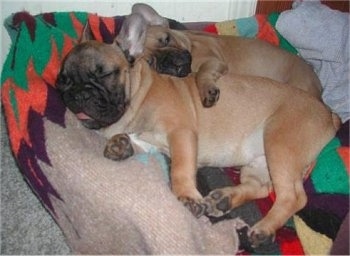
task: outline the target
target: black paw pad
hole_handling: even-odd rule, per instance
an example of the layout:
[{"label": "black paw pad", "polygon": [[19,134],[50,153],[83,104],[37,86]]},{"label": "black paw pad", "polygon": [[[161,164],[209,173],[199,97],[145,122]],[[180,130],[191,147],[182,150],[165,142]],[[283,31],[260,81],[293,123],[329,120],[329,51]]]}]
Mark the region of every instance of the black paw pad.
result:
[{"label": "black paw pad", "polygon": [[216,206],[217,209],[223,212],[228,212],[226,211],[230,210],[230,199],[227,197],[225,197],[217,203]]},{"label": "black paw pad", "polygon": [[212,217],[220,217],[224,215],[230,211],[232,207],[231,206],[231,199],[230,195],[219,189],[211,192],[208,196],[204,198],[203,203],[206,207],[205,212],[206,215]]},{"label": "black paw pad", "polygon": [[224,213],[230,210],[231,208],[230,202],[230,198],[227,196],[225,196],[223,192],[219,190],[215,191],[214,191],[209,195],[212,200],[213,198],[213,202],[215,202],[215,208],[218,210],[223,212]]}]

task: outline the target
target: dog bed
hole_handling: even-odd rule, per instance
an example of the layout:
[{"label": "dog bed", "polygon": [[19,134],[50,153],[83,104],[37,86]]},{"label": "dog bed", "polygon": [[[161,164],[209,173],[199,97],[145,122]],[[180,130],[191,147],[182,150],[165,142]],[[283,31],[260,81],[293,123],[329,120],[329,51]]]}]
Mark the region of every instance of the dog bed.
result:
[{"label": "dog bed", "polygon": [[[240,250],[237,230],[245,223],[252,224],[271,208],[272,198],[252,202],[232,212],[222,219],[195,218],[171,194],[168,184],[168,160],[157,152],[141,154],[121,162],[114,162],[104,158],[102,154],[105,140],[95,132],[85,129],[64,106],[54,86],[62,59],[77,42],[85,23],[89,21],[96,39],[110,43],[118,32],[123,21],[123,16],[101,17],[93,14],[80,12],[45,13],[33,16],[24,11],[10,16],[5,23],[12,40],[11,48],[3,67],[1,79],[1,98],[13,154],[20,169],[28,183],[63,231],[74,253],[113,254],[221,254],[249,253]],[[349,123],[345,122],[338,134],[323,150],[310,177],[305,183],[309,199],[307,206],[293,217],[277,234],[275,242],[267,245],[255,253],[281,254],[328,253],[349,208],[349,161],[349,141],[348,137]],[[267,16],[263,15],[219,23],[206,24],[202,29],[214,33],[261,38],[295,53],[296,49],[285,40],[274,28],[280,14],[272,14]],[[199,188],[203,194],[216,187],[239,183],[237,171],[230,167],[222,169],[209,167],[200,170],[198,176]]]}]

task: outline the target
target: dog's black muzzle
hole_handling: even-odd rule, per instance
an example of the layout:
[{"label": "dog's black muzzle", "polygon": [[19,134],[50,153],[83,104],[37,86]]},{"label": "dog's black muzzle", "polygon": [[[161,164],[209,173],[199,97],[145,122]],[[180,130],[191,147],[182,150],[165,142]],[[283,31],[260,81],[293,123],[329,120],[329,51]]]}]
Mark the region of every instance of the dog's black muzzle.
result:
[{"label": "dog's black muzzle", "polygon": [[107,91],[103,86],[98,84],[93,81],[89,81],[88,83],[80,84],[71,83],[66,81],[71,79],[65,79],[59,76],[56,84],[57,88],[61,93],[63,101],[67,108],[71,110],[77,117],[81,121],[84,126],[90,129],[99,129],[110,125],[118,121],[124,113],[127,106],[124,89],[121,85],[115,92]]},{"label": "dog's black muzzle", "polygon": [[192,58],[190,52],[186,50],[170,49],[163,49],[159,50],[153,54],[153,58],[151,59],[149,64],[155,68],[158,73],[166,74],[179,77],[184,77],[191,73],[191,66]]}]

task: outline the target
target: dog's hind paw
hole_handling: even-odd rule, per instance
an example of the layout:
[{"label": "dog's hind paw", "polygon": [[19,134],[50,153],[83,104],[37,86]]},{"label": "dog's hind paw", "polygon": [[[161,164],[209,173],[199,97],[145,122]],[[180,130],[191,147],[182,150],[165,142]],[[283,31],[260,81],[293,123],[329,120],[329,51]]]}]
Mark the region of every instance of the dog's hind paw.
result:
[{"label": "dog's hind paw", "polygon": [[231,200],[231,194],[228,190],[222,189],[217,189],[209,193],[203,200],[203,204],[205,205],[205,210],[206,208],[205,214],[208,216],[216,217],[220,217],[226,214],[232,209]]},{"label": "dog's hind paw", "polygon": [[209,108],[215,105],[219,99],[220,93],[220,89],[214,86],[211,86],[205,93],[203,100],[202,98],[202,103],[204,107]]},{"label": "dog's hind paw", "polygon": [[236,229],[238,237],[239,237],[239,249],[250,253],[250,254],[269,255],[275,255],[278,251],[279,253],[279,246],[273,242],[275,236],[271,235],[267,235],[262,233],[258,233],[254,232],[252,228],[247,225]]},{"label": "dog's hind paw", "polygon": [[104,156],[107,158],[118,161],[123,160],[133,155],[134,154],[134,150],[131,143],[129,136],[126,134],[118,134],[109,139],[108,141],[104,151]]},{"label": "dog's hind paw", "polygon": [[274,239],[274,235],[269,234],[263,231],[258,231],[253,227],[249,235],[249,240],[252,247],[253,248],[256,250],[260,248],[263,248],[273,243]]}]

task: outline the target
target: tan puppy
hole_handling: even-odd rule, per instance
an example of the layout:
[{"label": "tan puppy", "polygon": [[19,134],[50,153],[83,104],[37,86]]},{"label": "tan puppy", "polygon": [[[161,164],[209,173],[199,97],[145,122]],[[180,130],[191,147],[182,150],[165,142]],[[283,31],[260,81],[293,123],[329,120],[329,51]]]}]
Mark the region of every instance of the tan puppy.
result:
[{"label": "tan puppy", "polygon": [[[144,4],[134,4],[132,13],[136,15],[129,17],[130,23],[135,23],[131,20],[139,15],[143,16],[150,26],[145,26],[131,25],[130,30],[137,34],[144,34],[144,29],[147,29],[146,38],[143,38],[146,48],[144,52],[144,56],[153,67],[160,73],[164,73],[177,76],[184,76],[191,71],[187,67],[191,60],[186,58],[186,50],[192,55],[192,71],[197,72],[196,79],[196,84],[198,88],[202,102],[205,107],[211,107],[217,102],[220,92],[217,83],[218,79],[227,72],[234,74],[249,75],[266,77],[301,89],[321,99],[321,85],[317,76],[310,65],[309,65],[301,58],[268,43],[262,40],[231,36],[220,36],[202,32],[186,30],[179,31],[169,29],[164,21],[162,26],[154,20],[165,20],[158,13],[149,6]],[[117,37],[117,41],[122,43],[126,37],[122,35]],[[135,40],[134,43],[139,44],[140,40]],[[140,38],[136,36],[132,38]]]},{"label": "tan puppy", "polygon": [[[249,233],[250,240],[253,246],[258,246],[269,238],[297,211],[304,207],[307,199],[303,187],[304,173],[323,147],[334,136],[336,129],[332,119],[337,120],[323,103],[299,89],[265,78],[228,74],[216,81],[222,92],[221,100],[212,108],[203,108],[197,88],[194,75],[182,78],[159,74],[151,68],[147,62],[141,59],[130,65],[117,44],[105,44],[95,41],[86,41],[74,48],[67,56],[62,66],[57,82],[57,87],[61,92],[65,103],[70,110],[75,113],[86,127],[100,130],[110,140],[104,154],[113,159],[124,159],[132,155],[134,150],[127,134],[131,134],[153,145],[171,157],[171,188],[175,196],[187,205],[197,217],[203,214],[218,216],[250,200],[266,197],[273,188],[276,195],[276,201],[266,216],[252,227]],[[196,187],[196,169],[201,166],[241,166],[241,184],[235,187],[229,187],[213,191],[206,198],[202,198]]]}]

